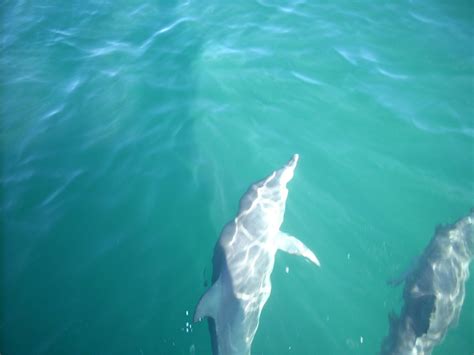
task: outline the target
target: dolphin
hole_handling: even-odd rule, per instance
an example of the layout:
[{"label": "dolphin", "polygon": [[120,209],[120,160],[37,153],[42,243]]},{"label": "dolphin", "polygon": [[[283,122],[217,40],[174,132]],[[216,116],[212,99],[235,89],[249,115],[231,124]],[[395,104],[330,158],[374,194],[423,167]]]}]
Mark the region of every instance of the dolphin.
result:
[{"label": "dolphin", "polygon": [[465,283],[469,275],[469,265],[473,258],[474,252],[474,209],[469,214],[452,225],[438,227],[431,241],[405,279],[405,285],[403,293],[404,303],[399,317],[393,314],[389,315],[390,327],[389,334],[382,343],[381,355],[424,355],[431,354],[435,346],[441,343],[449,329],[457,323],[465,296]]},{"label": "dolphin", "polygon": [[250,355],[252,341],[258,328],[261,312],[271,293],[271,285],[270,276],[274,267],[275,255],[278,250],[302,256],[318,266],[321,264],[315,254],[296,238],[279,230],[283,222],[288,191],[286,185],[293,177],[299,157],[296,153],[287,164],[266,178],[251,185],[241,199],[237,216],[224,227],[214,249],[213,266],[213,284],[201,298],[195,310],[194,323],[208,316],[214,355]]}]

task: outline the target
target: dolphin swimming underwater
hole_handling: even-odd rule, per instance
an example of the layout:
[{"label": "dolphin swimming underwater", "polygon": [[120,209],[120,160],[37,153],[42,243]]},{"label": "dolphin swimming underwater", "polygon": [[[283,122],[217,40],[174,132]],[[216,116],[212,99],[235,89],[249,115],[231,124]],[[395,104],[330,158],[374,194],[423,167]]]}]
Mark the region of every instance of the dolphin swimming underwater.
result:
[{"label": "dolphin swimming underwater", "polygon": [[286,165],[263,180],[253,183],[241,199],[239,211],[236,217],[224,227],[214,250],[214,284],[202,297],[197,305],[194,317],[195,322],[210,316],[210,327],[214,355],[248,355],[259,324],[260,314],[271,293],[271,285],[270,276],[274,267],[275,255],[278,250],[302,256],[319,266],[320,264],[315,254],[299,240],[279,230],[283,222],[288,191],[286,185],[293,177],[299,156],[295,154]]},{"label": "dolphin swimming underwater", "polygon": [[469,275],[469,266],[474,254],[474,209],[469,215],[459,220],[453,225],[438,227],[433,238],[421,256],[416,266],[406,277],[403,295],[404,299],[404,304],[399,317],[392,314],[390,318],[390,332],[383,342],[381,354],[388,355],[427,355],[431,353],[436,345],[442,342],[448,330],[457,323],[463,303],[465,294],[465,283]]}]

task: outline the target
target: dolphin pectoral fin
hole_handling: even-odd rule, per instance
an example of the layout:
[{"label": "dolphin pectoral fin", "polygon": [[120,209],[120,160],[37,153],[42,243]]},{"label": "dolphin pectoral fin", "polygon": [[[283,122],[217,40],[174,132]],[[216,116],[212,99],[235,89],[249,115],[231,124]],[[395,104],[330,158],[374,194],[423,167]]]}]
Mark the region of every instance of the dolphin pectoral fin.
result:
[{"label": "dolphin pectoral fin", "polygon": [[215,319],[215,314],[216,315],[220,297],[221,293],[221,283],[219,278],[205,294],[201,298],[196,308],[195,313],[193,318],[195,323],[199,321],[205,317],[211,317]]},{"label": "dolphin pectoral fin", "polygon": [[320,266],[320,262],[314,253],[299,240],[298,239],[283,232],[280,232],[277,239],[277,248],[288,253],[302,256],[306,258],[315,264],[315,265]]}]

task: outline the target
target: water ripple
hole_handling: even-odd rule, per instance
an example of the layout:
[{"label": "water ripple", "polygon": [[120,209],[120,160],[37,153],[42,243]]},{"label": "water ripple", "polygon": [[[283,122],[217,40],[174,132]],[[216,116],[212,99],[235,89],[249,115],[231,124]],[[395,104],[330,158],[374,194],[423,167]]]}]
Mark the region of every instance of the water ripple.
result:
[{"label": "water ripple", "polygon": [[4,177],[0,177],[0,183],[2,184],[19,183],[23,183],[31,179],[34,175],[35,174],[33,169],[26,169],[26,170],[18,172],[12,175]]},{"label": "water ripple", "polygon": [[335,48],[336,52],[348,62],[353,65],[356,66],[357,64],[357,62],[351,53],[344,49],[341,49]]},{"label": "water ripple", "polygon": [[183,17],[166,26],[161,28],[155,32],[143,43],[139,47],[140,52],[143,53],[147,51],[158,36],[172,30],[180,24],[183,23],[196,21],[196,19],[192,17]]},{"label": "water ripple", "polygon": [[271,4],[263,0],[257,0],[257,3],[263,7],[275,9],[280,12],[287,15],[296,15],[302,17],[309,17],[309,15],[304,12],[297,10],[296,6],[302,3],[304,3],[304,1],[300,2],[296,2],[294,7],[286,6],[275,4]]},{"label": "water ripple", "polygon": [[67,177],[63,184],[60,185],[57,189],[52,192],[42,201],[41,206],[42,207],[44,207],[48,205],[62,193],[63,193],[70,184],[79,176],[84,172],[80,169],[79,169],[70,173]]},{"label": "water ripple", "polygon": [[444,24],[429,18],[423,16],[415,13],[413,12],[409,12],[410,16],[415,19],[422,23],[439,26],[441,27],[445,26]]},{"label": "water ripple", "polygon": [[64,89],[67,94],[70,94],[74,92],[81,84],[83,82],[81,78],[79,77],[75,77],[66,84]]},{"label": "water ripple", "polygon": [[274,34],[282,34],[291,33],[292,31],[291,29],[286,27],[274,25],[265,25],[260,27],[261,30]]},{"label": "water ripple", "polygon": [[208,43],[206,47],[203,52],[202,57],[207,60],[219,60],[227,58],[231,58],[246,61],[253,59],[271,56],[272,52],[270,49],[262,47],[233,47],[226,44]]},{"label": "water ripple", "polygon": [[39,122],[43,121],[47,121],[50,118],[62,112],[65,106],[65,104],[60,104],[60,105],[49,111],[45,114],[39,118]]},{"label": "water ripple", "polygon": [[119,52],[122,53],[131,53],[132,49],[130,45],[128,43],[117,41],[113,41],[111,40],[106,42],[106,44],[97,48],[89,50],[90,55],[89,53],[88,57],[92,58],[95,57],[99,57]]},{"label": "water ripple", "polygon": [[422,131],[432,134],[440,135],[447,134],[451,134],[462,135],[467,137],[474,138],[474,128],[465,126],[461,127],[450,127],[444,126],[440,124],[436,125],[425,122],[418,118],[412,117],[410,121],[416,128]]},{"label": "water ripple", "polygon": [[383,75],[392,79],[399,80],[404,80],[409,79],[409,76],[401,74],[398,74],[392,73],[386,70],[382,69],[378,67],[377,70],[379,73]]},{"label": "water ripple", "polygon": [[64,37],[71,37],[75,35],[76,35],[76,33],[72,31],[63,30],[57,29],[50,29],[49,32],[56,34],[58,34]]},{"label": "water ripple", "polygon": [[321,81],[311,78],[308,76],[302,74],[295,71],[291,71],[291,74],[295,77],[306,83],[312,84],[317,86],[321,86],[324,85]]},{"label": "water ripple", "polygon": [[131,17],[135,17],[134,16],[143,14],[146,9],[149,8],[149,4],[141,4],[135,9],[129,13],[130,18]]},{"label": "water ripple", "polygon": [[359,65],[359,60],[363,60],[367,62],[376,63],[378,62],[377,56],[371,51],[365,48],[359,48],[355,50],[348,49],[346,48],[334,47],[334,50],[349,63],[355,66]]}]

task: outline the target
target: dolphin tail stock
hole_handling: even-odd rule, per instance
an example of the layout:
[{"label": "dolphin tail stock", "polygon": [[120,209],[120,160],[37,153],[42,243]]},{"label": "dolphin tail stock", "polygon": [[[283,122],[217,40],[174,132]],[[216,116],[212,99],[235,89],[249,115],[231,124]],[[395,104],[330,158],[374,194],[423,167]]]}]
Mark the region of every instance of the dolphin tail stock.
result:
[{"label": "dolphin tail stock", "polygon": [[207,290],[201,298],[196,308],[195,313],[193,318],[194,322],[199,322],[202,318],[206,317],[210,317],[216,319],[216,314],[221,295],[221,285],[220,278],[218,278],[215,283],[211,287],[211,288]]},{"label": "dolphin tail stock", "polygon": [[320,267],[320,262],[314,253],[298,239],[285,233],[280,231],[277,240],[277,248],[290,254],[303,256],[316,265]]}]

